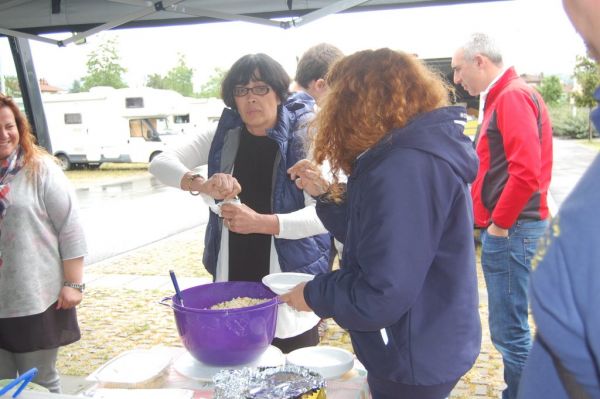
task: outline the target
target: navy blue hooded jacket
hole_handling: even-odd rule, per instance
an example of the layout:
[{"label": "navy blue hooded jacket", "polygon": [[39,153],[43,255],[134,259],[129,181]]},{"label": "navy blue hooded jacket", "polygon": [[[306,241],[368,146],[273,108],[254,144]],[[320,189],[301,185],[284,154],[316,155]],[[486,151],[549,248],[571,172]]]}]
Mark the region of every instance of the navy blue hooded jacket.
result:
[{"label": "navy blue hooded jacket", "polygon": [[438,109],[416,117],[403,128],[393,130],[374,146],[357,158],[348,180],[345,202],[339,205],[318,200],[317,212],[324,224],[344,245],[341,269],[315,278],[305,286],[304,296],[309,306],[322,318],[333,317],[338,324],[349,331],[356,355],[373,377],[411,385],[433,385],[456,380],[472,367],[480,351],[481,327],[478,310],[478,289],[474,250],[472,205],[468,185],[476,177],[478,160],[470,140],[463,133],[466,115],[464,108],[455,106]]}]

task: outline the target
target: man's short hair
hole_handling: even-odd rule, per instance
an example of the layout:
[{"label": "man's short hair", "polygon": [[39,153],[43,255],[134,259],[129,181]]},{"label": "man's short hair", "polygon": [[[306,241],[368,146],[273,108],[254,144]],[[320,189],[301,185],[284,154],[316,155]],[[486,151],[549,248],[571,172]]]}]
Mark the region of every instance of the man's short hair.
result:
[{"label": "man's short hair", "polygon": [[497,45],[493,38],[483,33],[473,33],[463,47],[464,53],[464,58],[468,61],[472,61],[477,54],[480,54],[487,57],[490,61],[496,65],[501,65],[503,61],[501,51]]},{"label": "man's short hair", "polygon": [[325,43],[321,43],[310,48],[304,53],[298,63],[296,72],[295,81],[304,88],[308,88],[309,84],[314,80],[317,80],[325,77],[331,65],[344,56],[340,49],[330,44]]}]

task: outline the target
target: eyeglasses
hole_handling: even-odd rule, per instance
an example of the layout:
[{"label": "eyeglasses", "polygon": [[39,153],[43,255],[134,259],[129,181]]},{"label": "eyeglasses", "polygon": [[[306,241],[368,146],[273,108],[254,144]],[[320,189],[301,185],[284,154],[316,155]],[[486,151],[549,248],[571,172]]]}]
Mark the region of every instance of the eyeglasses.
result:
[{"label": "eyeglasses", "polygon": [[255,95],[262,96],[266,95],[271,89],[270,87],[265,85],[260,85],[262,86],[248,87],[238,86],[234,87],[233,91],[233,95],[236,97],[242,97],[246,96],[249,92],[251,92]]}]

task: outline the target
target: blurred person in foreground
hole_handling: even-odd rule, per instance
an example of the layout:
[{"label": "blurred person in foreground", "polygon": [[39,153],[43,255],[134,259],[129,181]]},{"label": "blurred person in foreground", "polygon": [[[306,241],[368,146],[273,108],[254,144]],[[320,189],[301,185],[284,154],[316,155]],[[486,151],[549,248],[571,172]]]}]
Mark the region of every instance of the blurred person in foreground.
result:
[{"label": "blurred person in foreground", "polygon": [[[477,158],[470,141],[463,133],[467,113],[463,107],[449,106],[449,89],[438,76],[412,55],[385,49],[361,51],[336,62],[327,78],[330,91],[317,117],[314,161],[302,160],[289,170],[296,184],[317,199],[317,212],[324,224],[344,245],[341,268],[296,287],[281,298],[297,310],[312,310],[322,318],[332,318],[349,332],[355,353],[368,371],[368,382],[373,398],[445,399],[460,378],[471,368],[479,354],[481,339],[473,233],[472,205],[467,185],[476,177]],[[325,159],[330,161],[334,177],[332,185],[320,174],[320,165]],[[348,176],[347,186],[335,181],[340,171]]]},{"label": "blurred person in foreground", "polygon": [[[295,81],[297,88],[312,97],[316,104],[314,110],[318,112],[319,107],[328,91],[328,86],[326,80],[326,75],[333,64],[344,56],[341,50],[332,44],[326,43],[321,43],[311,47],[305,51],[298,62],[295,77]],[[344,246],[331,235],[331,251],[329,257],[329,270],[333,269],[335,259],[337,254],[339,263]],[[324,336],[328,327],[327,320],[322,319],[319,324],[319,332],[320,338]],[[326,161],[323,169],[328,170],[329,165]]]},{"label": "blurred person in foreground", "polygon": [[[305,51],[298,62],[295,77],[295,81],[299,89],[311,96],[317,104],[315,108],[318,112],[318,108],[328,91],[328,86],[326,80],[326,75],[333,64],[344,56],[340,49],[333,45],[328,43],[321,43],[311,47]],[[332,236],[332,242],[330,260],[330,269],[333,265],[336,254],[341,254],[342,250],[342,244],[338,242]]]},{"label": "blurred person in foreground", "polygon": [[478,173],[471,190],[474,208],[475,226],[481,229],[481,262],[488,292],[489,326],[492,343],[503,357],[505,389],[502,394],[503,399],[516,399],[521,371],[531,346],[530,326],[528,320],[528,287],[531,263],[539,239],[547,228],[549,216],[547,194],[551,179],[552,159],[552,128],[546,107],[539,93],[518,76],[514,68],[504,66],[501,52],[491,38],[485,34],[475,33],[456,51],[452,59],[455,83],[460,84],[472,95],[480,95],[481,123],[474,142],[480,163]]},{"label": "blurred person in foreground", "polygon": [[[288,179],[287,169],[305,156],[307,126],[314,117],[314,101],[306,96],[301,99],[289,95],[290,78],[280,64],[265,54],[248,54],[236,61],[222,81],[222,97],[226,105],[216,129],[198,135],[192,142],[170,151],[163,152],[152,161],[149,171],[166,184],[194,194],[203,194],[219,201],[239,196],[241,204],[224,203],[221,207],[221,218],[211,211],[205,235],[204,265],[215,281],[259,281],[267,274],[279,272],[297,272],[317,274],[328,271],[330,244],[329,235],[316,214],[315,201]],[[287,352],[299,347],[316,345],[319,341],[317,326],[301,334],[281,340],[276,338],[272,344]],[[208,176],[204,177],[192,171],[197,167],[208,164]]]},{"label": "blurred person in foreground", "polygon": [[81,302],[83,293],[83,264],[87,249],[74,191],[65,175],[52,157],[35,144],[27,119],[12,99],[0,94],[0,379],[12,379],[34,367],[40,371],[33,381],[56,393],[61,391],[60,380],[56,364],[59,347],[79,340],[80,336],[75,307]]},{"label": "blurred person in foreground", "polygon": [[[519,390],[519,399],[537,398],[554,399],[581,398],[600,399],[600,278],[600,215],[595,207],[600,203],[600,157],[596,158],[563,204],[547,232],[547,237],[540,246],[536,260],[541,259],[531,276],[530,295],[532,311],[537,326],[535,341],[523,372]],[[600,0],[563,0],[564,7],[574,26],[586,42],[590,56],[600,62]],[[595,108],[590,116],[596,128],[600,131],[600,108]],[[596,100],[600,102],[600,86],[594,94]]]}]

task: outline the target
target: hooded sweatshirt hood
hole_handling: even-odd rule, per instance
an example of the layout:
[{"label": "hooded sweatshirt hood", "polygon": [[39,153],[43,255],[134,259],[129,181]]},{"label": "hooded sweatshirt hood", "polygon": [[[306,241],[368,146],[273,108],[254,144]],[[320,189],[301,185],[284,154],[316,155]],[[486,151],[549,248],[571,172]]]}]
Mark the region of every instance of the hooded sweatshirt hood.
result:
[{"label": "hooded sweatshirt hood", "polygon": [[360,173],[363,167],[379,157],[386,151],[399,147],[416,149],[433,155],[446,161],[458,176],[466,183],[472,183],[476,176],[479,162],[471,140],[463,134],[466,121],[466,111],[464,107],[458,106],[448,106],[414,117],[405,127],[394,129],[374,146],[358,158],[357,169],[353,173]]}]

